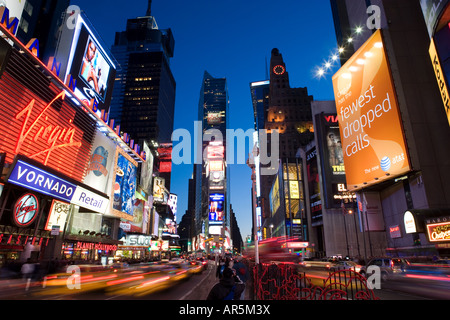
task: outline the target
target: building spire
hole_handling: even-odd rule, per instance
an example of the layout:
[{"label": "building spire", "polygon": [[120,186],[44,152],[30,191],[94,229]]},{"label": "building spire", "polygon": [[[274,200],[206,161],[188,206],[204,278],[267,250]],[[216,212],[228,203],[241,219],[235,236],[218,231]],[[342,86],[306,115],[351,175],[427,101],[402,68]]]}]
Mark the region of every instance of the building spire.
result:
[{"label": "building spire", "polygon": [[148,6],[146,14],[146,16],[151,16],[151,8],[152,0],[148,0]]}]

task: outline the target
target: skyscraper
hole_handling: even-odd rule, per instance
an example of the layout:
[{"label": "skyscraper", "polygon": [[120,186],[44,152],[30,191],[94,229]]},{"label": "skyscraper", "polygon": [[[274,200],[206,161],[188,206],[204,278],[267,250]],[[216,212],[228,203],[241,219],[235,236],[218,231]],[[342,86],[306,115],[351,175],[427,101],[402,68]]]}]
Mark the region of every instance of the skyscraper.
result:
[{"label": "skyscraper", "polygon": [[[200,197],[196,199],[195,224],[196,229],[195,233],[196,237],[195,249],[204,249],[208,251],[212,249],[212,242],[204,242],[205,237],[214,237],[214,244],[223,248],[231,248],[230,219],[229,211],[230,205],[229,176],[229,168],[226,164],[226,130],[228,125],[229,109],[229,100],[226,78],[215,78],[205,70],[200,93],[198,118],[202,125],[203,140],[201,149],[202,155],[202,164],[194,164],[194,176],[197,192]],[[219,238],[224,239],[219,242]]]},{"label": "skyscraper", "polygon": [[174,53],[174,39],[170,28],[163,30],[158,28],[155,18],[151,14],[151,1],[149,1],[146,16],[127,20],[126,30],[116,33],[115,42],[111,50],[120,66],[116,76],[110,111],[110,119],[114,119],[116,124],[120,124],[121,131],[128,133],[135,142],[142,145],[143,141],[159,143],[170,143],[173,130],[176,83],[170,67],[170,60]]},{"label": "skyscraper", "polygon": [[[279,138],[278,145],[273,145],[273,148],[277,148],[280,156],[280,161],[283,163],[282,170],[292,170],[297,172],[298,168],[296,156],[298,148],[306,145],[313,140],[314,136],[313,124],[311,110],[311,104],[313,97],[308,94],[307,88],[291,88],[286,65],[280,52],[276,47],[271,51],[270,70],[270,76],[268,92],[268,101],[263,99],[262,102],[267,107],[258,106],[254,100],[255,120],[258,128],[263,127],[270,134],[274,132],[279,132]],[[258,202],[262,210],[262,234],[280,235],[290,231],[286,230],[280,231],[289,225],[279,218],[279,224],[280,232],[277,231],[277,225],[271,232],[267,232],[271,224],[269,218],[273,217],[271,202],[271,191],[277,175],[261,175],[261,197]],[[296,214],[288,212],[291,206],[286,205],[286,216],[296,217],[297,212],[303,208],[296,203]],[[268,137],[268,150],[272,150],[273,139]],[[252,91],[252,95],[256,98],[256,91]],[[265,118],[263,124],[261,124],[261,118]],[[296,172],[294,177],[299,177]]]}]

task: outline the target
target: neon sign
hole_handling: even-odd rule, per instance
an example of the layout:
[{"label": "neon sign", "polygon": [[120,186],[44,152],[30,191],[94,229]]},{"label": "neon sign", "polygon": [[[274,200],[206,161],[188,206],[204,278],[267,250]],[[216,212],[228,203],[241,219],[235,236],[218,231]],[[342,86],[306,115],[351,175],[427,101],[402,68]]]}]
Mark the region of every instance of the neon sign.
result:
[{"label": "neon sign", "polygon": [[[48,104],[44,108],[30,125],[27,130],[27,124],[30,119],[36,100],[34,99],[22,110],[15,116],[16,121],[23,117],[24,117],[22,124],[21,130],[15,149],[15,153],[18,154],[26,138],[29,136],[33,142],[37,142],[40,140],[47,144],[48,148],[41,151],[33,155],[27,155],[32,159],[46,153],[46,155],[43,164],[47,165],[48,160],[52,151],[63,148],[70,147],[81,147],[81,142],[74,142],[75,128],[63,128],[58,125],[54,125],[49,123],[42,124],[38,131],[32,135],[30,134],[32,130],[45,113],[54,102],[60,98],[64,101],[65,93],[61,92]],[[48,117],[44,117],[44,121],[48,122]],[[73,122],[69,119],[69,123]],[[59,140],[60,144],[56,144]]]},{"label": "neon sign", "polygon": [[[68,74],[64,83],[59,77],[62,64],[54,57],[50,57],[47,65],[43,64],[39,59],[39,41],[37,38],[33,38],[26,44],[20,42],[15,36],[19,23],[19,19],[15,17],[10,17],[10,11],[7,7],[1,6],[0,9],[0,33],[4,33],[4,37],[8,38],[19,45],[21,51],[24,51],[36,57],[38,64],[52,74],[57,75],[53,80],[58,80],[60,85],[62,85],[66,91],[75,94],[75,90],[77,81],[72,75]],[[82,109],[85,111],[89,110],[102,122],[101,127],[106,126],[116,133],[119,138],[123,140],[132,151],[143,160],[146,160],[145,152],[140,150],[140,146],[134,143],[127,134],[123,135],[120,134],[120,126],[114,127],[114,119],[111,119],[109,126],[106,122],[108,118],[108,114],[103,110],[98,115],[98,105],[94,98],[89,101],[81,101]],[[58,136],[58,129],[52,128],[46,128],[47,130],[46,134],[52,133],[54,137]],[[81,105],[77,101],[76,104]],[[44,153],[49,151],[43,151]],[[65,133],[59,132],[61,134]],[[48,159],[49,154],[47,154]]]},{"label": "neon sign", "polygon": [[450,224],[449,222],[445,222],[443,223],[429,224],[427,225],[427,229],[429,237],[429,241],[432,242],[450,241]]}]

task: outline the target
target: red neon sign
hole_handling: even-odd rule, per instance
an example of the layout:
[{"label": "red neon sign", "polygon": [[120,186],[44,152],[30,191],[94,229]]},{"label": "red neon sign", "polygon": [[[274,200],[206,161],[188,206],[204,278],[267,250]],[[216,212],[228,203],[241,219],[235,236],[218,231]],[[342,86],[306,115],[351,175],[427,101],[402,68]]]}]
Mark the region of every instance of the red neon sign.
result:
[{"label": "red neon sign", "polygon": [[[46,154],[43,164],[47,165],[48,160],[52,151],[63,148],[72,147],[80,147],[82,143],[72,141],[74,140],[75,128],[63,128],[58,125],[55,125],[47,123],[42,124],[38,130],[38,131],[30,135],[31,131],[53,103],[60,98],[64,101],[65,93],[61,92],[48,104],[44,108],[38,115],[28,128],[26,128],[27,124],[30,119],[36,100],[34,99],[21,111],[15,116],[16,121],[25,116],[22,125],[22,129],[16,144],[15,153],[19,154],[23,143],[28,136],[35,142],[42,140],[49,147],[37,153],[28,155],[31,158],[36,158],[42,154]],[[45,122],[48,122],[48,117],[45,117]],[[72,123],[71,118],[68,123]],[[59,140],[60,144],[56,145]]]}]

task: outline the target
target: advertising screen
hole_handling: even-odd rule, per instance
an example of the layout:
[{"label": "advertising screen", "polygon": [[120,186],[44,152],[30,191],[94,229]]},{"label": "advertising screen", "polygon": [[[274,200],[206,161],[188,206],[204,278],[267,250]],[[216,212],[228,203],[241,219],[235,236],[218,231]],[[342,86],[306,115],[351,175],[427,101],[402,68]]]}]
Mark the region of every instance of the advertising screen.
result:
[{"label": "advertising screen", "polygon": [[346,170],[347,188],[351,191],[375,184],[399,175],[404,174],[410,170],[410,165],[395,92],[384,46],[381,30],[378,30],[347,62],[333,77],[333,83],[345,166]]},{"label": "advertising screen", "polygon": [[136,162],[118,147],[116,149],[116,164],[114,170],[115,175],[111,199],[112,199],[112,211],[113,215],[132,221],[134,220],[134,207],[136,188],[137,166]]},{"label": "advertising screen", "polygon": [[[73,37],[65,74],[63,80],[66,82],[70,74],[76,82],[74,91],[78,98],[90,106],[92,99],[99,110],[104,110],[108,112],[112,92],[112,88],[116,72],[116,68],[110,57],[100,43],[93,30],[86,21],[88,20],[79,14],[75,30],[72,36]],[[64,61],[64,56],[57,56],[58,61]],[[63,47],[61,55],[66,51]]]},{"label": "advertising screen", "polygon": [[224,221],[224,194],[212,194],[210,195],[209,214],[209,221],[215,221],[219,222]]}]

